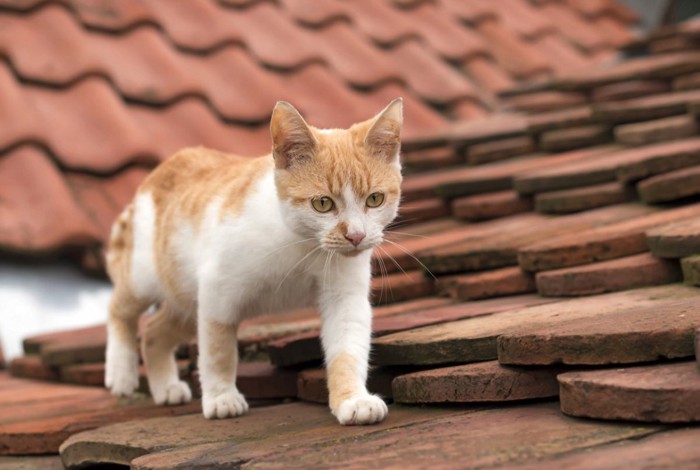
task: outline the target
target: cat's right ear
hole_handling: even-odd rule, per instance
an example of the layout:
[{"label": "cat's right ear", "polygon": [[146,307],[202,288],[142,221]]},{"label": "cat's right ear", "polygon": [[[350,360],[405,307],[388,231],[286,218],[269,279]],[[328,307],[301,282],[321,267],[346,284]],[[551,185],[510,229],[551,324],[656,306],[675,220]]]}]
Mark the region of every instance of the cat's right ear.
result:
[{"label": "cat's right ear", "polygon": [[270,127],[273,146],[272,151],[276,168],[281,169],[286,169],[309,158],[314,152],[318,143],[311,130],[298,111],[289,103],[282,101],[278,101],[273,110]]}]

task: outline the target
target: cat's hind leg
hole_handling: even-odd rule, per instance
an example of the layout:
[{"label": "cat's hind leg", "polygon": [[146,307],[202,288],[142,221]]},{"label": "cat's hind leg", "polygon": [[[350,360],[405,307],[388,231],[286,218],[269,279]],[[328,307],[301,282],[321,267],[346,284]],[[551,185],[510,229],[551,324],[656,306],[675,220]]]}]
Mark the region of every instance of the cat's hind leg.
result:
[{"label": "cat's hind leg", "polygon": [[179,379],[177,364],[175,358],[175,351],[178,346],[188,341],[195,335],[196,327],[194,320],[184,315],[177,315],[167,302],[162,302],[158,311],[147,323],[141,344],[144,361],[146,368],[150,392],[156,404],[175,405],[187,403],[193,398],[189,385],[185,382]]},{"label": "cat's hind leg", "polygon": [[122,284],[117,283],[111,300],[107,325],[107,339],[105,377],[105,384],[112,394],[119,396],[129,396],[139,387],[139,377],[138,368],[139,358],[137,333],[139,316],[151,305],[149,301],[135,297],[130,290]]}]

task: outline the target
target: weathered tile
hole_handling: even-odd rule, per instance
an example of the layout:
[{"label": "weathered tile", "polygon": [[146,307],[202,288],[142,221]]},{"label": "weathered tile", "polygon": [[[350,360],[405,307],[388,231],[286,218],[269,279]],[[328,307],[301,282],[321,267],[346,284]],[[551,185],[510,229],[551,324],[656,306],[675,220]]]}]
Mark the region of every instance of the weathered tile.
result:
[{"label": "weathered tile", "polygon": [[694,255],[681,259],[681,265],[683,273],[684,281],[687,284],[695,286],[700,286],[700,255]]},{"label": "weathered tile", "polygon": [[604,125],[588,125],[590,126],[575,127],[546,131],[540,135],[540,145],[542,149],[551,152],[558,152],[576,149],[605,143],[612,140],[612,134],[610,128]]},{"label": "weathered tile", "polygon": [[410,300],[431,295],[435,289],[434,280],[422,271],[409,271],[375,276],[372,281],[371,292],[370,296],[374,304],[378,305],[383,304],[387,304]]},{"label": "weathered tile", "polygon": [[641,199],[650,204],[673,201],[696,195],[700,192],[698,186],[700,182],[700,166],[693,166],[650,177],[641,181],[637,185],[637,190]]},{"label": "weathered tile", "polygon": [[680,281],[682,277],[679,263],[674,260],[663,260],[646,253],[612,260],[548,271],[538,272],[536,276],[537,291],[544,296],[562,297],[588,295],[597,294],[641,287],[659,285]]},{"label": "weathered tile", "polygon": [[513,180],[513,188],[521,194],[532,194],[540,192],[574,188],[608,182],[615,179],[616,163],[612,160],[620,151],[620,147],[613,145],[604,145],[574,151],[569,153],[581,158],[560,161],[552,160],[550,165],[519,173]]},{"label": "weathered tile", "polygon": [[531,136],[521,136],[473,144],[467,148],[467,161],[471,164],[476,165],[510,158],[516,156],[531,153],[535,151],[535,143]]},{"label": "weathered tile", "polygon": [[695,445],[700,436],[700,428],[684,428],[655,433],[640,439],[628,439],[605,445],[594,446],[583,452],[568,452],[550,459],[544,459],[533,463],[515,467],[519,470],[535,470],[543,468],[563,468],[575,470],[583,470],[592,468],[608,470],[623,468],[692,468],[700,458],[700,449]]},{"label": "weathered tile", "polygon": [[77,338],[84,337],[95,337],[106,338],[106,333],[105,324],[87,327],[65,330],[49,333],[41,334],[25,338],[23,341],[23,349],[26,354],[31,355],[35,355],[40,353],[43,347],[49,344],[60,343],[62,344],[71,343]]},{"label": "weathered tile", "polygon": [[652,228],[646,232],[647,242],[649,248],[653,255],[662,258],[681,258],[700,253],[700,218],[691,218],[691,219]]},{"label": "weathered tile", "polygon": [[[567,300],[523,309],[516,308],[496,314],[425,327],[384,336],[373,341],[374,356],[376,363],[384,365],[424,365],[482,361],[496,359],[498,355],[496,338],[501,335],[514,335],[521,331],[543,330],[574,319],[582,319],[582,324],[588,319],[603,315],[612,317],[615,312],[627,314],[636,310],[654,311],[656,305],[687,299],[688,303],[697,302],[700,291],[694,288],[680,285],[669,285]],[[628,326],[627,320],[621,321],[616,317],[618,329]],[[606,349],[616,353],[615,343],[607,342]],[[665,319],[666,327],[672,327]],[[679,320],[689,322],[689,318]],[[661,321],[657,314],[656,320]]]},{"label": "weathered tile", "polygon": [[449,206],[445,201],[436,197],[416,201],[412,201],[401,204],[398,218],[396,219],[398,222],[411,223],[416,223],[445,217],[449,215]]},{"label": "weathered tile", "polygon": [[51,367],[43,363],[40,357],[36,356],[21,356],[13,359],[9,365],[9,372],[12,376],[20,378],[48,381],[58,381],[60,376],[59,371],[56,367]]},{"label": "weathered tile", "polygon": [[657,301],[647,306],[630,304],[620,308],[603,309],[595,315],[565,319],[546,325],[522,328],[518,331],[508,332],[498,338],[498,358],[501,363],[514,365],[541,365],[558,363],[584,365],[624,364],[654,361],[660,358],[674,359],[692,357],[694,353],[694,331],[700,316],[692,306],[698,300],[695,296],[687,298],[669,298]]},{"label": "weathered tile", "polygon": [[[367,468],[416,467],[445,467],[480,468],[512,465],[519,462],[538,461],[548,456],[629,438],[640,438],[653,432],[659,428],[625,425],[604,424],[562,417],[554,404],[537,404],[514,408],[494,409],[461,414],[371,434],[361,439],[328,442],[324,445],[312,444],[292,447],[280,454],[254,459],[246,464],[251,468],[286,468],[291,460],[306,468],[326,467],[341,462],[347,467]],[[468,429],[470,432],[454,432],[459,429]]]},{"label": "weathered tile", "polygon": [[633,189],[627,187],[617,182],[612,182],[578,188],[568,189],[538,193],[534,196],[534,205],[537,212],[548,214],[564,214],[582,211],[614,204],[627,202],[635,199],[636,195]]},{"label": "weathered tile", "polygon": [[608,122],[613,121],[635,121],[661,118],[685,113],[687,109],[687,104],[700,98],[700,91],[696,90],[690,90],[690,91],[678,92],[631,99],[622,101],[606,103],[593,104],[593,114],[595,119]]},{"label": "weathered tile", "polygon": [[669,86],[667,82],[659,80],[632,80],[619,83],[615,83],[594,88],[591,92],[591,99],[595,102],[606,102],[623,100],[662,93],[669,92]]},{"label": "weathered tile", "polygon": [[[515,265],[520,257],[521,266],[530,272],[529,265],[523,264],[521,252],[529,253],[529,247],[548,243],[589,230],[619,224],[621,220],[638,219],[652,212],[651,208],[637,204],[627,204],[606,207],[560,217],[551,217],[538,214],[522,214],[473,225],[474,229],[473,233],[464,237],[461,241],[428,250],[418,251],[418,256],[425,266],[434,273],[448,273],[464,271],[475,271]],[[532,230],[532,226],[537,226],[537,230]]]},{"label": "weathered tile", "polygon": [[700,377],[694,361],[680,363],[580,372],[569,372],[558,376],[561,387],[561,408],[564,413],[575,416],[613,420],[673,423],[700,422],[700,404],[697,399],[700,394]]},{"label": "weathered tile", "polygon": [[585,95],[579,93],[573,92],[542,91],[528,94],[519,95],[511,97],[507,97],[502,100],[503,104],[508,107],[519,111],[528,112],[543,112],[569,108],[586,103],[587,101]]},{"label": "weathered tile", "polygon": [[574,74],[556,80],[557,86],[563,89],[571,89],[575,90],[592,88],[607,84],[621,82],[633,79],[637,80],[641,79],[666,78],[700,70],[700,53],[693,52],[678,53],[636,58],[628,60],[612,66],[589,71],[585,74]]},{"label": "weathered tile", "polygon": [[539,398],[557,397],[559,393],[559,386],[557,380],[558,369],[527,369],[502,366],[496,361],[489,361],[416,372],[396,377],[392,383],[394,401],[398,403],[460,403],[483,402],[503,402]]},{"label": "weathered tile", "polygon": [[14,457],[0,457],[0,467],[6,470],[63,470],[64,468],[59,456],[55,455],[43,456],[30,457],[26,456]]},{"label": "weathered tile", "polygon": [[522,294],[537,291],[533,275],[524,272],[516,267],[512,267],[470,274],[447,276],[440,277],[437,282],[437,287],[440,292],[454,298],[465,300],[471,300],[482,299],[507,295]]},{"label": "weathered tile", "polygon": [[470,221],[476,221],[493,219],[524,212],[529,212],[533,206],[533,201],[529,198],[520,196],[517,192],[510,190],[462,197],[453,200],[451,203],[451,209],[454,217]]},{"label": "weathered tile", "polygon": [[617,179],[621,181],[634,181],[661,173],[700,164],[700,137],[693,137],[686,139],[652,145],[627,152],[626,162],[621,160],[617,170]]},{"label": "weathered tile", "polygon": [[190,405],[175,407],[154,406],[149,397],[137,396],[129,400],[120,400],[110,395],[107,390],[100,388],[53,384],[11,378],[4,381],[0,395],[0,455],[42,454],[55,453],[62,442],[71,435],[111,423],[142,419],[157,416],[173,416],[199,412],[201,405],[196,402]]},{"label": "weathered tile", "polygon": [[529,132],[536,133],[548,130],[560,129],[584,125],[592,122],[592,110],[590,106],[583,106],[559,111],[552,111],[544,113],[540,113],[527,117],[527,125]]},{"label": "weathered tile", "polygon": [[700,127],[694,117],[688,114],[684,114],[679,116],[675,116],[652,120],[628,124],[618,125],[614,130],[616,140],[626,145],[643,145],[662,141],[673,140],[692,136],[698,134]]},{"label": "weathered tile", "polygon": [[478,23],[475,28],[478,33],[482,35],[489,44],[490,52],[501,66],[517,78],[522,79],[534,78],[549,73],[550,69],[546,59],[539,51],[530,47],[514,33],[494,19],[487,19]]},{"label": "weathered tile", "polygon": [[700,205],[694,204],[686,206],[662,211],[653,211],[624,221],[595,228],[577,233],[535,243],[520,249],[518,253],[518,261],[521,268],[527,271],[542,271],[606,260],[641,253],[647,250],[645,231],[656,226],[696,217],[700,214]]},{"label": "weathered tile", "polygon": [[[180,462],[185,468],[191,468],[193,455],[186,449],[206,449],[203,454],[199,450],[199,465],[204,465],[206,460],[223,462],[228,465],[267,455],[278,450],[303,444],[320,444],[329,440],[352,439],[366,434],[420,422],[465,413],[461,410],[423,409],[392,407],[386,420],[374,426],[340,426],[325,406],[306,403],[292,403],[275,406],[254,408],[245,416],[224,420],[206,420],[201,414],[171,418],[159,418],[108,426],[74,436],[63,443],[60,450],[63,463],[69,468],[74,468],[90,463],[109,463],[128,465],[136,458],[148,454],[172,450],[174,456],[181,455],[187,459]],[[153,459],[142,459],[133,463],[135,468],[173,468],[177,460],[169,459],[162,461],[155,454]],[[220,450],[212,452],[215,447]]]}]

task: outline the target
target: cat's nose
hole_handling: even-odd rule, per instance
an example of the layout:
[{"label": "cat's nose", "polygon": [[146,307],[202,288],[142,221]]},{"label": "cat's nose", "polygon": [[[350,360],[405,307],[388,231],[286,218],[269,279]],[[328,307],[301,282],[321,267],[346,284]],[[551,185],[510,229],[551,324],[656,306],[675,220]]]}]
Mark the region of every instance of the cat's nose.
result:
[{"label": "cat's nose", "polygon": [[349,241],[355,246],[358,246],[360,243],[365,237],[365,233],[360,232],[356,232],[354,233],[349,233],[345,234],[345,238]]}]

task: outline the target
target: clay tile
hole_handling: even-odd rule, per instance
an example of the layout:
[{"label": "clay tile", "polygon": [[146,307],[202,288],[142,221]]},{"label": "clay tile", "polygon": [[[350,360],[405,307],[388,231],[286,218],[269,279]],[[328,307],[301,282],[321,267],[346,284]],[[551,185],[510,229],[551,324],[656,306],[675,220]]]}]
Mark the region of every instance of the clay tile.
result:
[{"label": "clay tile", "polygon": [[550,67],[545,58],[539,52],[522,41],[510,31],[494,20],[487,20],[479,23],[477,27],[478,32],[487,39],[491,47],[491,52],[499,63],[512,74],[521,79],[534,79],[540,74],[550,72]]},{"label": "clay tile", "polygon": [[16,80],[3,61],[0,65],[0,120],[3,124],[0,128],[0,149],[11,147],[22,141],[42,141],[42,128],[41,115],[35,111],[33,103],[20,84]]},{"label": "clay tile", "polygon": [[110,172],[135,160],[153,162],[155,157],[151,139],[133,120],[126,106],[103,79],[88,78],[66,90],[56,90],[40,87],[24,87],[43,122],[51,124],[41,129],[52,149],[66,167],[97,172]]},{"label": "clay tile", "polygon": [[71,14],[60,5],[49,5],[25,16],[11,15],[0,15],[0,49],[4,52],[21,75],[38,81],[58,83],[66,83],[85,73],[101,71],[100,64],[91,49],[84,31]]},{"label": "clay tile", "polygon": [[477,55],[486,53],[487,47],[479,35],[456,20],[445,10],[429,3],[425,3],[405,12],[405,16],[413,22],[418,33],[432,49],[448,60],[462,60]]},{"label": "clay tile", "polygon": [[44,2],[46,0],[0,0],[0,5],[1,7],[18,11],[24,11],[32,9],[38,5]]},{"label": "clay tile", "polygon": [[270,1],[268,0],[218,0],[224,5],[236,8],[247,8],[253,5],[263,1]]},{"label": "clay tile", "polygon": [[282,0],[281,4],[293,18],[301,23],[312,26],[319,26],[341,19],[350,20],[347,10],[346,5],[336,0],[329,0],[321,2],[314,0]]},{"label": "clay tile", "polygon": [[413,22],[404,14],[400,11],[390,6],[382,1],[370,0],[354,0],[345,3],[348,12],[361,31],[366,35],[378,43],[384,45],[392,44],[408,37],[415,36],[417,32],[423,25]]},{"label": "clay tile", "polygon": [[593,18],[603,15],[610,15],[615,17],[619,20],[628,23],[636,23],[639,19],[636,13],[619,1],[611,0],[567,0],[568,4],[580,13],[588,17]]},{"label": "clay tile", "polygon": [[471,99],[463,99],[452,105],[450,107],[451,114],[460,120],[469,120],[485,118],[490,114],[486,108]]},{"label": "clay tile", "polygon": [[109,0],[99,0],[87,2],[83,0],[64,0],[78,16],[81,22],[93,28],[102,29],[112,31],[122,31],[132,28],[136,25],[145,23],[156,24],[157,22],[148,6],[141,0],[121,0],[117,1]]},{"label": "clay tile", "polygon": [[581,72],[583,68],[599,63],[590,56],[583,53],[570,42],[558,35],[554,34],[550,34],[539,37],[531,46],[541,52],[548,62],[549,66],[559,75],[577,72]]},{"label": "clay tile", "polygon": [[550,2],[540,7],[541,11],[549,17],[559,33],[580,47],[586,50],[594,50],[598,48],[604,47],[607,43],[604,37],[599,33],[594,25],[590,24],[575,12],[565,5],[558,2]]},{"label": "clay tile", "polygon": [[527,0],[501,0],[499,3],[499,18],[503,23],[504,27],[516,33],[529,39],[555,31],[555,29],[550,19],[535,8],[530,5]]},{"label": "clay tile", "polygon": [[623,23],[616,19],[606,15],[598,18],[593,21],[594,26],[606,40],[609,45],[619,48],[631,42],[635,37],[634,33]]},{"label": "clay tile", "polygon": [[267,121],[276,102],[283,93],[287,85],[278,75],[262,67],[256,62],[241,47],[229,46],[209,55],[204,56],[194,55],[182,55],[180,60],[184,70],[196,70],[197,87],[201,92],[213,105],[217,112],[230,120],[253,123]]},{"label": "clay tile", "polygon": [[321,59],[317,38],[310,35],[301,27],[296,24],[279,8],[267,2],[263,2],[243,10],[220,11],[219,14],[228,18],[227,27],[240,33],[244,43],[249,47],[252,54],[265,64],[277,68],[290,69],[309,62]]},{"label": "clay tile", "polygon": [[74,246],[97,242],[98,235],[97,230],[76,204],[63,176],[47,155],[34,147],[22,146],[0,157],[0,200],[4,201],[0,207],[0,245],[9,250],[27,252],[43,252],[57,250],[68,245]]},{"label": "clay tile", "polygon": [[476,56],[465,61],[463,67],[469,76],[474,79],[475,83],[482,88],[490,92],[495,93],[512,88],[515,83],[508,73],[496,64],[489,58],[482,56]]},{"label": "clay tile", "polygon": [[148,136],[154,147],[154,153],[161,159],[166,158],[181,148],[201,145],[246,156],[255,156],[267,154],[271,147],[268,125],[255,126],[227,125],[221,122],[203,102],[196,98],[188,98],[162,109],[132,105],[129,110],[131,119]]},{"label": "clay tile", "polygon": [[468,1],[456,0],[443,0],[440,5],[451,13],[459,18],[468,22],[474,24],[486,19],[494,19],[498,17],[498,8],[494,2],[487,0],[472,0]]},{"label": "clay tile", "polygon": [[443,104],[463,98],[470,98],[477,99],[477,93],[473,86],[464,75],[460,74],[426,49],[423,45],[415,41],[408,41],[387,52],[394,60],[395,66],[407,82],[420,96],[429,101]]},{"label": "clay tile", "polygon": [[400,76],[395,67],[381,50],[372,46],[369,42],[360,36],[350,25],[343,23],[336,23],[318,32],[315,48],[321,49],[327,62],[347,81],[357,86],[368,87],[390,80],[399,80],[407,78]]},{"label": "clay tile", "polygon": [[170,38],[179,46],[186,49],[199,50],[208,50],[227,42],[243,42],[242,32],[233,25],[231,19],[236,14],[220,8],[213,2],[192,2],[188,0],[173,0],[165,2],[154,0],[141,0],[150,11],[159,24],[164,28]]}]

